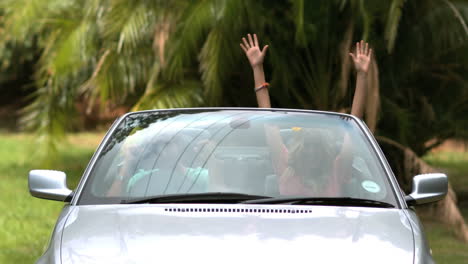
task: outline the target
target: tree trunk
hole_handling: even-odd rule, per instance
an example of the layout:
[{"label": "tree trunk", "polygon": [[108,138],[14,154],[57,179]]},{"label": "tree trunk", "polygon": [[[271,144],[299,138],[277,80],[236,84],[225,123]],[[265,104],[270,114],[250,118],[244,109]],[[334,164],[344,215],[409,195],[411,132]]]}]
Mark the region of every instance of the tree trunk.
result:
[{"label": "tree trunk", "polygon": [[[400,185],[407,194],[411,191],[411,187],[412,177],[418,174],[433,173],[437,171],[427,164],[410,149],[388,138],[376,136],[377,139],[384,152],[387,157]],[[468,228],[463,217],[458,208],[456,195],[449,183],[447,196],[442,200],[436,203],[426,206],[417,207],[418,212],[424,216],[428,216],[441,222],[453,228],[455,235],[461,240],[466,243],[468,243]]]}]

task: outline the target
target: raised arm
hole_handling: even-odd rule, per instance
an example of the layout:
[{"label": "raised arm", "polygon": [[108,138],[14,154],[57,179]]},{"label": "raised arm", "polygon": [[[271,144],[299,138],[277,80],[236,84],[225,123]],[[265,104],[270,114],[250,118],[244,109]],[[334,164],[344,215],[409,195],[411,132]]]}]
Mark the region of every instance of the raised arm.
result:
[{"label": "raised arm", "polygon": [[[369,50],[368,43],[360,42],[356,43],[355,53],[350,53],[354,63],[357,72],[356,83],[356,87],[351,110],[351,114],[362,119],[363,117],[366,92],[367,76],[371,59],[372,49]],[[335,189],[339,189],[339,186],[344,186],[350,179],[350,173],[352,165],[354,153],[353,152],[354,146],[349,134],[345,131],[342,147],[334,162],[333,170],[334,168],[330,186],[334,186]]]},{"label": "raised arm", "polygon": [[371,61],[372,49],[369,49],[368,44],[361,40],[361,42],[356,43],[355,54],[349,53],[352,58],[357,72],[356,83],[356,87],[351,110],[351,114],[356,116],[362,119],[363,118],[365,98],[366,94],[367,74],[369,69],[370,61]]},{"label": "raised arm", "polygon": [[[260,108],[270,108],[271,106],[268,88],[266,84],[265,76],[263,66],[263,62],[269,45],[265,45],[261,51],[256,34],[248,34],[247,39],[244,37],[240,46],[245,53],[253,70],[254,78],[254,89],[256,96],[259,109]],[[271,125],[265,125],[265,134],[267,143],[270,149],[273,163],[277,175],[281,175],[287,164],[287,150],[282,141],[279,128]]]},{"label": "raised arm", "polygon": [[268,88],[266,84],[264,71],[263,67],[263,63],[266,52],[268,48],[268,45],[265,45],[261,51],[256,34],[253,34],[253,39],[251,34],[247,35],[248,40],[244,37],[240,45],[247,57],[249,61],[253,71],[255,84],[255,89],[258,107],[263,108],[270,108],[271,106]]}]

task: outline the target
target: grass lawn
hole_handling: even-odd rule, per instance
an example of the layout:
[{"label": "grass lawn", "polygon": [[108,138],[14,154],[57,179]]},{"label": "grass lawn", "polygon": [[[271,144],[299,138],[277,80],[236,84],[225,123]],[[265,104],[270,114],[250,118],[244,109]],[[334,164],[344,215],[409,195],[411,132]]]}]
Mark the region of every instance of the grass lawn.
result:
[{"label": "grass lawn", "polygon": [[445,172],[448,176],[451,184],[458,196],[468,196],[468,152],[452,152],[446,151],[444,152],[438,152],[427,155],[424,159],[427,163],[436,168],[440,168],[441,172]]},{"label": "grass lawn", "polygon": [[[0,250],[0,263],[34,263],[44,250],[63,203],[34,198],[29,193],[27,179],[28,172],[32,169],[41,169],[40,165],[34,158],[37,151],[34,147],[34,139],[31,135],[17,134],[0,134],[0,182],[0,213]],[[65,171],[68,177],[70,187],[76,186],[86,165],[103,135],[99,134],[79,134],[70,138],[70,147],[63,147],[60,153],[60,158],[55,169]]]},{"label": "grass lawn", "polygon": [[[31,135],[0,133],[0,193],[0,238],[0,263],[33,263],[43,252],[63,203],[34,198],[28,193],[27,178],[29,170],[42,168],[34,157],[37,150],[34,146],[34,139]],[[78,134],[70,137],[68,144],[64,144],[60,151],[60,159],[54,169],[66,171],[69,181],[69,187],[73,188],[78,182],[84,169],[98,144],[103,136],[102,134]],[[430,219],[423,219],[427,235],[437,263],[466,263],[468,258],[468,244],[463,244],[456,240],[450,229]],[[443,170],[448,173],[450,180],[456,191],[463,193],[468,193],[468,153],[454,153],[442,152],[424,157],[430,164]],[[468,209],[463,203],[461,209],[468,220]]]},{"label": "grass lawn", "polygon": [[[468,152],[461,152],[441,151],[432,153],[423,158],[426,162],[438,170],[447,174],[450,183],[457,195],[458,199],[458,206],[468,224]],[[428,239],[437,263],[468,263],[468,244],[462,244],[453,237],[453,231],[440,224],[430,219],[422,219],[425,227]]]},{"label": "grass lawn", "polygon": [[464,244],[455,238],[452,230],[441,224],[430,219],[422,219],[425,230],[426,235],[433,253],[436,263],[441,264],[466,264],[468,261],[468,244]]}]

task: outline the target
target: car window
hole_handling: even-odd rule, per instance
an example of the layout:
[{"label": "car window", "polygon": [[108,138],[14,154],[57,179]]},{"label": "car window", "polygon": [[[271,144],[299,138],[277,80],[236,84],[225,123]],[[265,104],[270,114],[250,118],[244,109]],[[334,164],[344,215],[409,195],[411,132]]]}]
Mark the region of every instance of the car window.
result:
[{"label": "car window", "polygon": [[344,116],[319,113],[276,111],[248,111],[232,110],[214,111],[185,111],[147,112],[128,115],[119,125],[106,143],[89,175],[80,198],[79,204],[117,203],[124,200],[170,194],[229,192],[276,197],[304,195],[322,197],[349,197],[378,200],[395,204],[395,198],[381,164],[365,135],[354,120]]}]

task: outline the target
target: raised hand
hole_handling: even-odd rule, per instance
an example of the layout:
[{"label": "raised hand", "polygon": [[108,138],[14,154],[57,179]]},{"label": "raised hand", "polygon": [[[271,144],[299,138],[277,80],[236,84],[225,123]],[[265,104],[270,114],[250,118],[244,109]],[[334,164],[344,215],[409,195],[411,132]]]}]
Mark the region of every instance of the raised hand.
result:
[{"label": "raised hand", "polygon": [[264,58],[269,45],[265,45],[262,50],[260,50],[257,37],[256,34],[253,34],[253,39],[250,33],[247,35],[248,41],[244,36],[242,39],[243,43],[240,43],[241,48],[243,49],[252,67],[253,68],[264,65],[263,64]]},{"label": "raised hand", "polygon": [[370,60],[371,62],[372,49],[369,49],[368,44],[361,40],[361,42],[357,42],[356,45],[356,52],[355,54],[351,53],[349,53],[352,58],[354,62],[355,67],[358,73],[360,72],[365,73],[367,73],[369,68]]}]

